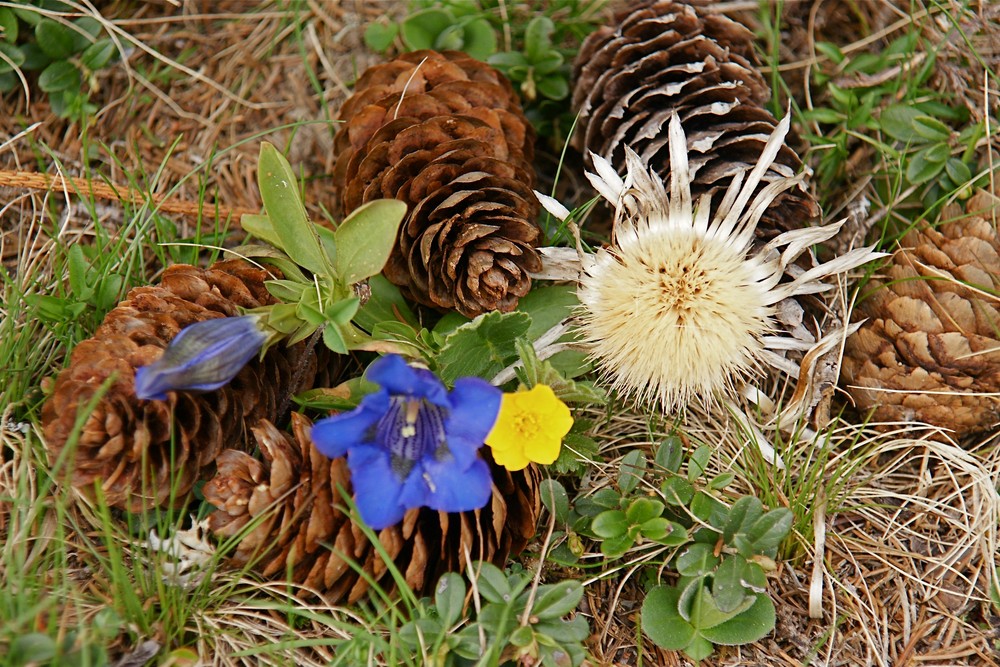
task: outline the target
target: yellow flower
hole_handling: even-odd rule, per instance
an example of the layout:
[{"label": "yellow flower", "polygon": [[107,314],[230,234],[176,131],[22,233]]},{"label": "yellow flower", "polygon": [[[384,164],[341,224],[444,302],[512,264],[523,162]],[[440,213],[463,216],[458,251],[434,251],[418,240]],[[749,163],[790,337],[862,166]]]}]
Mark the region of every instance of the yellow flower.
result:
[{"label": "yellow flower", "polygon": [[484,442],[491,447],[494,461],[512,471],[521,470],[531,462],[550,464],[558,457],[563,437],[567,434],[573,423],[569,408],[557,397],[549,386],[540,383],[530,390],[504,394],[496,423]]}]

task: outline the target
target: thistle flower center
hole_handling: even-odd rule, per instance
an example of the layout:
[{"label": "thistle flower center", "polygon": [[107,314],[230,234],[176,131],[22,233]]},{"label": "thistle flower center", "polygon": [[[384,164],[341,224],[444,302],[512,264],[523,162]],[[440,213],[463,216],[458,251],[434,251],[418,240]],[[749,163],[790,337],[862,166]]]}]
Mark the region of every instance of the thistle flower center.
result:
[{"label": "thistle flower center", "polygon": [[390,399],[390,408],[376,425],[376,441],[389,451],[391,464],[394,473],[401,479],[405,479],[419,460],[432,455],[440,459],[443,454],[447,453],[445,426],[446,410],[423,399],[404,396],[395,396]]},{"label": "thistle flower center", "polygon": [[765,292],[744,252],[722,239],[704,235],[693,229],[660,228],[625,238],[615,251],[601,256],[588,277],[582,281],[581,300],[587,308],[585,333],[595,357],[606,371],[613,371],[618,390],[637,391],[641,399],[658,398],[667,410],[679,407],[695,395],[709,396],[753,369],[761,347],[760,339],[769,329],[770,308],[766,305]]}]

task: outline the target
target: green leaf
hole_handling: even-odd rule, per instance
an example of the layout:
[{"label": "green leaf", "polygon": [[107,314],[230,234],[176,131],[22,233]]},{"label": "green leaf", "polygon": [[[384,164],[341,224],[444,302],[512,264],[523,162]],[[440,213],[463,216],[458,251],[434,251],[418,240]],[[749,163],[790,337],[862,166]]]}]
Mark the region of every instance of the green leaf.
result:
[{"label": "green leaf", "polygon": [[0,39],[12,45],[16,43],[19,31],[19,23],[17,17],[11,9],[4,7],[0,7]]},{"label": "green leaf", "polygon": [[101,39],[87,47],[81,56],[81,63],[88,69],[92,71],[99,70],[108,64],[115,52],[115,47],[113,42],[109,39]]},{"label": "green leaf", "polygon": [[269,280],[263,283],[270,294],[280,301],[287,303],[297,302],[302,299],[305,290],[313,287],[310,284],[286,280]]},{"label": "green leaf", "polygon": [[56,61],[47,66],[40,75],[38,81],[39,88],[48,93],[59,92],[69,90],[78,90],[82,81],[81,73],[73,64],[67,61]]},{"label": "green leaf", "polygon": [[567,492],[561,483],[555,480],[549,479],[544,479],[539,486],[539,494],[543,504],[550,513],[554,515],[555,519],[560,522],[566,523],[569,519],[569,501]]},{"label": "green leaf", "polygon": [[750,607],[741,613],[726,621],[713,627],[701,629],[701,634],[708,640],[716,644],[725,645],[736,645],[745,644],[757,641],[765,636],[774,629],[776,621],[775,607],[768,595],[757,595],[756,599]]},{"label": "green leaf", "polygon": [[609,558],[618,558],[625,554],[634,545],[634,537],[628,533],[605,539],[601,544],[600,549],[602,554]]},{"label": "green leaf", "polygon": [[75,244],[70,247],[68,254],[68,267],[69,281],[71,292],[79,299],[88,286],[86,280],[89,264],[84,255],[83,249],[79,244]]},{"label": "green leaf", "polygon": [[683,459],[683,443],[679,437],[671,435],[660,442],[654,455],[654,463],[662,469],[671,472],[676,473],[680,471],[681,466]]},{"label": "green leaf", "polygon": [[486,313],[459,327],[445,337],[436,359],[439,377],[449,385],[460,377],[473,376],[490,379],[516,358],[516,340],[524,334],[530,326],[531,319],[527,314],[515,311],[510,313],[491,312]]},{"label": "green leaf", "polygon": [[461,618],[466,594],[466,587],[464,579],[458,574],[451,572],[441,576],[436,586],[434,600],[439,615],[444,626],[449,627],[454,625]]},{"label": "green leaf", "polygon": [[531,627],[527,626],[520,626],[513,631],[509,636],[509,641],[511,645],[518,647],[527,647],[534,643],[535,639],[534,634]]},{"label": "green leaf", "polygon": [[402,22],[401,33],[403,41],[407,48],[411,50],[434,49],[439,35],[450,27],[455,24],[455,17],[449,12],[443,9],[430,8],[412,13]]},{"label": "green leaf", "polygon": [[954,185],[959,186],[966,184],[972,180],[972,173],[968,165],[958,158],[949,158],[945,164],[946,173]]},{"label": "green leaf", "polygon": [[5,74],[12,73],[14,68],[19,68],[25,63],[25,55],[21,48],[4,42],[0,42],[0,56],[4,56],[0,60],[0,74]]},{"label": "green leaf", "polygon": [[575,286],[569,285],[549,285],[535,288],[519,300],[517,310],[526,313],[531,316],[531,325],[525,335],[528,340],[533,342],[560,322],[570,317],[579,303]]},{"label": "green leaf", "polygon": [[57,651],[57,645],[51,637],[42,633],[34,632],[18,636],[11,641],[8,656],[14,665],[26,665],[30,663],[43,663],[55,658]]},{"label": "green leaf", "polygon": [[35,42],[23,43],[19,48],[23,56],[23,62],[21,66],[24,70],[39,71],[49,64],[52,60]]},{"label": "green leaf", "polygon": [[695,637],[696,629],[679,614],[678,607],[680,593],[676,588],[668,586],[657,586],[649,591],[642,605],[640,623],[642,630],[653,643],[666,650],[681,650],[688,646]]},{"label": "green leaf", "polygon": [[347,354],[348,350],[344,337],[336,326],[328,325],[323,329],[323,339],[324,343],[328,349],[339,354]]},{"label": "green leaf", "polygon": [[813,121],[824,124],[836,125],[847,119],[846,115],[840,112],[827,108],[818,108],[802,112],[803,119],[809,121]]},{"label": "green leaf", "polygon": [[485,18],[477,18],[465,24],[464,29],[462,50],[474,58],[484,61],[497,50],[497,39],[495,30]]},{"label": "green leaf", "polygon": [[728,519],[723,529],[723,538],[725,543],[730,544],[737,534],[747,533],[754,524],[763,514],[763,506],[760,500],[752,496],[743,496],[734,503],[730,509]]},{"label": "green leaf", "polygon": [[749,594],[743,583],[743,574],[748,564],[744,558],[738,555],[727,554],[715,572],[712,585],[712,592],[715,602],[720,610],[727,613],[734,612],[745,602]]},{"label": "green leaf", "polygon": [[366,45],[375,52],[382,53],[388,50],[395,38],[399,32],[399,26],[395,23],[389,23],[371,22],[367,27],[364,33],[364,40]]},{"label": "green leaf", "polygon": [[607,510],[597,515],[594,519],[591,528],[595,535],[605,539],[619,537],[625,534],[628,530],[629,526],[629,522],[624,511],[619,510]]},{"label": "green leaf", "polygon": [[691,511],[697,518],[706,523],[721,530],[728,518],[728,509],[722,502],[710,495],[702,491],[698,491],[692,500],[690,506]]},{"label": "green leaf", "polygon": [[923,140],[916,131],[914,126],[917,118],[923,114],[912,106],[901,104],[887,106],[882,112],[879,118],[881,130],[891,137],[905,143],[919,142]]},{"label": "green leaf", "polygon": [[298,190],[298,185],[290,165],[271,143],[262,141],[258,165],[258,183],[266,210],[280,249],[284,250],[293,261],[315,274],[329,274],[330,267],[323,253],[317,236],[308,218]]},{"label": "green leaf", "polygon": [[731,472],[725,472],[727,473],[722,473],[712,478],[708,483],[707,487],[711,490],[722,490],[731,484],[735,479],[735,474]]},{"label": "green leaf", "polygon": [[730,619],[738,613],[747,610],[754,602],[754,596],[746,596],[735,612],[725,612],[720,609],[713,595],[706,586],[699,586],[696,591],[691,606],[690,623],[702,634],[705,629],[714,627]]},{"label": "green leaf", "polygon": [[354,210],[335,230],[336,250],[334,265],[338,278],[345,284],[350,285],[380,273],[396,243],[397,230],[407,211],[407,203],[392,199],[382,199],[369,202]]},{"label": "green leaf", "polygon": [[507,578],[500,569],[491,563],[483,562],[476,562],[469,576],[475,576],[477,572],[477,587],[481,596],[490,603],[505,604],[511,601],[516,593],[512,588]]},{"label": "green leaf", "polygon": [[711,456],[712,450],[708,445],[700,445],[691,455],[688,462],[688,470],[687,475],[688,481],[693,482],[704,474]]},{"label": "green leaf", "polygon": [[488,58],[488,63],[498,68],[526,67],[530,64],[522,52],[502,52],[494,54]]},{"label": "green leaf", "polygon": [[566,402],[585,403],[604,403],[607,399],[606,393],[590,382],[578,382],[568,379],[547,361],[540,361],[533,347],[526,338],[518,338],[515,344],[517,353],[522,362],[522,368],[518,370],[518,376],[526,386],[530,388],[540,384],[548,385],[553,391],[557,397]]},{"label": "green leaf", "polygon": [[541,60],[552,47],[551,36],[555,28],[553,20],[546,16],[537,16],[529,21],[525,28],[524,37],[525,51],[528,61],[533,62]]},{"label": "green leaf", "polygon": [[539,588],[537,596],[531,610],[531,615],[543,620],[551,620],[558,619],[575,610],[583,596],[584,590],[582,584],[576,580],[568,580],[553,584],[546,585]]},{"label": "green leaf", "polygon": [[326,320],[331,323],[343,326],[348,325],[360,306],[360,299],[356,297],[350,297],[338,301],[326,307],[323,313]]},{"label": "green leaf", "polygon": [[281,248],[281,240],[274,228],[268,215],[264,214],[244,214],[241,218],[241,227],[247,232],[267,243],[277,248]]},{"label": "green leaf", "polygon": [[542,96],[552,100],[558,101],[563,100],[569,96],[569,83],[565,77],[558,75],[548,75],[539,78],[537,81],[537,90]]},{"label": "green leaf", "polygon": [[376,324],[384,322],[400,322],[407,323],[411,328],[418,328],[419,324],[417,318],[397,287],[387,280],[384,276],[376,274],[369,279],[370,296],[367,302],[359,310],[354,320],[357,325],[371,333]]},{"label": "green leaf", "polygon": [[920,184],[930,181],[942,171],[950,155],[950,149],[947,144],[941,143],[925,147],[912,156],[907,166],[906,175],[908,181],[913,184]]},{"label": "green leaf", "polygon": [[793,513],[788,508],[780,508],[769,511],[756,521],[748,532],[748,538],[757,552],[766,553],[777,548],[789,533],[794,519]]},{"label": "green leaf", "polygon": [[658,518],[662,515],[664,508],[663,503],[649,498],[637,498],[630,503],[626,511],[627,520],[632,524],[642,524],[653,519]]},{"label": "green leaf", "polygon": [[619,465],[618,485],[623,495],[626,495],[636,488],[643,477],[647,468],[647,461],[644,453],[639,450],[633,450],[624,456]]},{"label": "green leaf", "polygon": [[35,26],[35,35],[38,46],[53,60],[63,60],[74,54],[76,50],[72,31],[69,27],[48,18],[42,18]]},{"label": "green leaf", "polygon": [[676,569],[683,576],[695,577],[709,574],[719,563],[719,558],[713,554],[713,545],[702,543],[694,543],[689,547],[681,552],[676,559]]},{"label": "green leaf", "polygon": [[683,506],[690,503],[695,493],[694,486],[685,479],[680,477],[671,477],[664,481],[660,488],[667,503],[676,506]]},{"label": "green leaf", "polygon": [[841,50],[836,44],[829,42],[817,42],[815,46],[817,51],[828,58],[835,64],[841,63],[845,58],[845,56]]},{"label": "green leaf", "polygon": [[938,142],[945,142],[951,137],[951,131],[949,127],[942,122],[930,116],[920,115],[913,118],[913,129],[915,133],[927,141]]}]

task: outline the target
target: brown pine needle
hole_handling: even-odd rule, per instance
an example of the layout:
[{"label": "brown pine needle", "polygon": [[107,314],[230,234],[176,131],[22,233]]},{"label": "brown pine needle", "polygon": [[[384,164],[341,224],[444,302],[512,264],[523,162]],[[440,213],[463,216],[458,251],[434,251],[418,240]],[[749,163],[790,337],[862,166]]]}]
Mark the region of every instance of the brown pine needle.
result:
[{"label": "brown pine needle", "polygon": [[0,186],[30,190],[48,191],[58,189],[64,192],[93,198],[134,203],[140,203],[148,199],[153,203],[155,209],[164,213],[172,213],[186,216],[211,215],[214,211],[216,219],[231,219],[238,224],[239,218],[245,214],[258,214],[259,210],[240,207],[227,207],[218,203],[206,202],[168,201],[166,197],[151,193],[147,194],[128,186],[98,182],[88,179],[60,175],[54,176],[43,173],[0,169]]}]

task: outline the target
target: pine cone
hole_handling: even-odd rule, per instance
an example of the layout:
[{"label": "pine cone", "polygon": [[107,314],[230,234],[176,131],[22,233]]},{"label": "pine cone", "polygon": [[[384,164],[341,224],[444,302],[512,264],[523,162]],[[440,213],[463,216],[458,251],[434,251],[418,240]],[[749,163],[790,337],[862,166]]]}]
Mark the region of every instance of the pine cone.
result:
[{"label": "pine cone", "polygon": [[[585,39],[574,66],[573,108],[580,114],[574,145],[605,157],[622,173],[625,165],[625,146],[630,147],[669,184],[668,123],[672,111],[678,114],[686,132],[694,198],[711,192],[715,203],[720,202],[734,175],[753,167],[777,121],[764,106],[771,94],[754,64],[753,35],[748,29],[723,16],[696,7],[667,0],[645,0],[616,12],[613,27],[604,26]],[[814,198],[801,187],[781,193],[760,220],[758,235],[767,240],[784,231],[805,226],[819,218],[820,210]],[[758,192],[773,181],[795,175],[802,167],[801,160],[785,145],[757,188]]]},{"label": "pine cone", "polygon": [[358,80],[354,93],[340,110],[344,122],[333,141],[337,158],[333,181],[345,214],[376,198],[397,198],[407,203],[410,211],[401,226],[397,243],[383,273],[417,302],[440,308],[455,309],[470,317],[491,310],[511,311],[531,287],[528,273],[542,268],[535,249],[541,234],[535,222],[539,207],[532,191],[534,130],[524,116],[509,81],[494,69],[459,52],[417,51],[368,69]]},{"label": "pine cone", "polygon": [[[264,459],[263,463],[236,449],[223,452],[218,461],[218,474],[203,487],[206,500],[218,508],[210,517],[210,528],[218,538],[232,538],[253,521],[254,527],[241,539],[231,560],[240,567],[249,563],[266,578],[289,579],[304,586],[302,596],[321,595],[330,603],[359,600],[370,585],[351,568],[345,557],[359,564],[377,583],[390,588],[392,581],[385,563],[361,531],[336,505],[344,504],[338,486],[350,493],[350,477],[345,458],[330,459],[318,452],[309,437],[311,423],[302,414],[292,414],[292,435],[281,431],[263,420],[253,430]],[[493,502],[479,511],[459,513],[436,512],[425,508],[409,510],[402,523],[379,531],[378,539],[411,588],[420,594],[429,592],[443,572],[465,570],[467,549],[472,560],[486,560],[502,566],[509,554],[519,552],[534,534],[540,509],[539,474],[534,465],[522,472],[511,473],[491,462],[494,479]]]},{"label": "pine cone", "polygon": [[1000,199],[982,191],[969,200],[964,217],[957,206],[947,208],[942,219],[953,220],[935,229],[930,227],[908,233],[880,280],[869,281],[853,317],[868,320],[847,340],[840,379],[860,410],[873,410],[874,422],[922,422],[953,430],[957,438],[994,428],[1000,412],[1000,301],[996,296],[1000,271],[1000,237],[993,223],[1000,210]]},{"label": "pine cone", "polygon": [[[187,325],[213,318],[239,315],[238,308],[253,308],[274,302],[263,283],[269,274],[240,260],[228,260],[205,269],[179,264],[165,270],[160,285],[132,289],[125,300],[110,312],[91,339],[81,342],[72,352],[68,367],[61,371],[41,412],[46,443],[51,459],[56,461],[70,442],[79,413],[96,401],[83,425],[72,455],[72,485],[92,494],[94,481],[100,481],[107,503],[133,512],[182,500],[225,447],[235,446],[246,439],[247,427],[262,418],[277,420],[289,394],[314,385],[320,358],[327,360],[325,352],[304,357],[306,346],[275,346],[262,361],[252,360],[226,387],[207,393],[171,392],[167,401],[137,399],[134,389],[135,370],[158,359],[170,341]],[[300,381],[291,386],[297,371]]]}]

